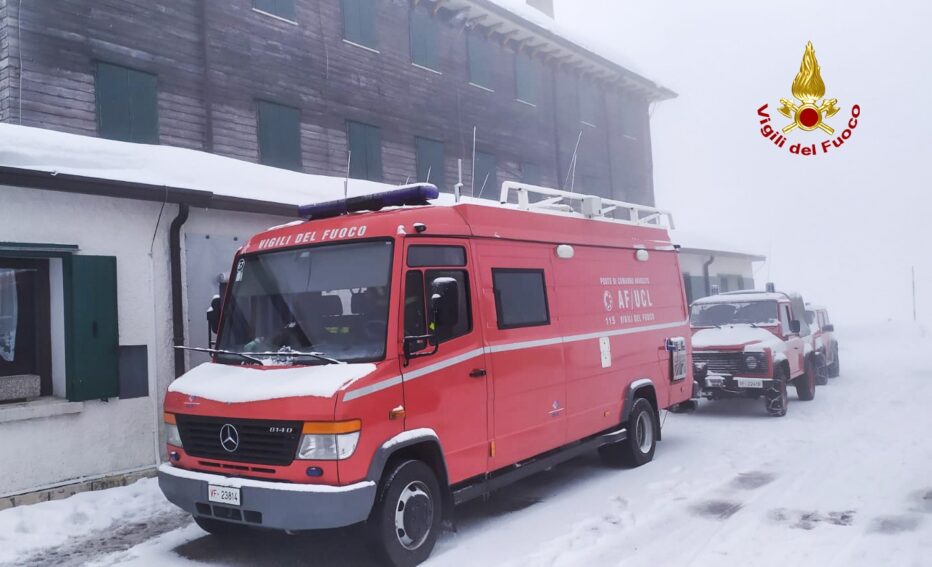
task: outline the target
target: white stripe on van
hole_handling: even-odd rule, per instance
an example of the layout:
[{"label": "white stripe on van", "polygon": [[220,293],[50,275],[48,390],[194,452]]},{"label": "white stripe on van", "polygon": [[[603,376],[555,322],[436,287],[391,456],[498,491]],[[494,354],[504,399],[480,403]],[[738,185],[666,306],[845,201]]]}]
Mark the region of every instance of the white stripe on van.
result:
[{"label": "white stripe on van", "polygon": [[465,353],[448,358],[401,375],[392,377],[370,385],[345,393],[343,402],[347,402],[374,393],[396,385],[432,374],[438,371],[480,356],[486,353],[497,353],[529,349],[563,343],[575,342],[593,339],[654,331],[678,327],[688,324],[688,321],[651,325],[583,334],[503,344],[474,349]]}]

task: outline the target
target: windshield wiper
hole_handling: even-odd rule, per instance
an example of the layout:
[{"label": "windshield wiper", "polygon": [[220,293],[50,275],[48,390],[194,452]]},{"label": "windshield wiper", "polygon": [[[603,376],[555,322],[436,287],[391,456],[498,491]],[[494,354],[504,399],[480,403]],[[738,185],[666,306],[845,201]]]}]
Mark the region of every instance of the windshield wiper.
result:
[{"label": "windshield wiper", "polygon": [[173,348],[198,352],[203,352],[211,354],[233,355],[258,364],[263,364],[263,360],[252,356],[253,353],[243,353],[224,350],[196,347],[176,346]]},{"label": "windshield wiper", "polygon": [[344,364],[344,362],[327,356],[319,352],[314,352],[298,351],[294,350],[289,347],[283,347],[278,351],[251,352],[247,355],[254,356],[264,356],[284,358],[286,359],[301,356],[307,356],[332,364]]}]

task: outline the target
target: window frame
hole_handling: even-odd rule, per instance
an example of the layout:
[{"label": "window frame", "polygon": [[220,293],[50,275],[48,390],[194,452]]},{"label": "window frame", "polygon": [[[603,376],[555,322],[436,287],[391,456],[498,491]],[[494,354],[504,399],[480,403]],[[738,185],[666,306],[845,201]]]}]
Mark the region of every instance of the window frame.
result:
[{"label": "window frame", "polygon": [[[432,333],[431,328],[431,315],[428,297],[429,293],[428,282],[436,277],[455,272],[462,274],[462,280],[463,284],[461,292],[465,299],[465,315],[467,319],[467,326],[461,333],[445,338],[437,338],[437,345],[442,344],[471,334],[474,329],[474,321],[472,316],[473,306],[468,266],[447,267],[426,266],[420,267],[406,268],[404,277],[405,287],[403,294],[406,301],[408,297],[407,285],[411,273],[420,273],[424,320],[423,328],[427,330],[428,334]],[[402,311],[403,320],[402,324],[403,334],[407,337],[408,323],[406,309],[406,304]],[[426,344],[419,349],[426,348]]]},{"label": "window frame", "polygon": [[49,396],[53,394],[52,359],[51,290],[49,258],[25,258],[5,255],[0,257],[0,268],[18,270],[36,270],[33,293],[34,317],[32,339],[35,345],[35,353],[34,372],[24,372],[17,370],[13,373],[0,375],[0,380],[10,376],[23,375],[38,375],[40,379],[40,396]]},{"label": "window frame", "polygon": [[[252,9],[257,12],[291,24],[297,24],[296,4],[295,0],[252,0]],[[283,2],[287,2],[290,8],[286,13],[278,12],[273,6],[263,7],[258,4],[264,1],[279,4]]]},{"label": "window frame", "polygon": [[[439,31],[439,25],[435,18],[429,13],[428,9],[420,5],[413,5],[409,12],[409,41],[410,59],[412,64],[425,69],[439,73],[440,62],[437,48]],[[426,45],[426,51],[422,54],[416,48],[415,37],[415,21],[425,22],[429,22],[430,30],[429,43],[432,45]],[[426,60],[418,60],[416,56],[428,54]]]},{"label": "window frame", "polygon": [[[520,328],[524,328],[548,326],[552,324],[551,310],[549,304],[549,296],[547,290],[546,270],[542,268],[492,268],[492,287],[495,300],[496,314],[496,321],[498,329],[503,330],[508,330]],[[526,273],[540,274],[541,279],[546,320],[532,323],[507,324],[503,323],[502,315],[503,311],[503,305],[498,285],[495,277],[499,274],[528,274]]]},{"label": "window frame", "polygon": [[[444,142],[422,136],[415,136],[415,158],[416,177],[419,182],[423,182],[430,183],[438,187],[442,191],[446,183],[446,150]],[[434,173],[432,163],[427,164],[430,171],[430,180],[421,180],[422,159],[422,149],[428,153],[439,148],[440,173]],[[429,156],[423,156],[426,161],[431,161]]]},{"label": "window frame", "polygon": [[[124,65],[103,60],[94,60],[94,86],[96,125],[96,134],[100,138],[126,142],[159,145],[161,138],[159,108],[159,76],[155,73]],[[122,100],[126,106],[129,134],[128,138],[111,135],[106,135],[104,121],[103,122],[105,101],[102,95],[102,68],[109,68],[124,72],[128,82],[119,92]],[[151,109],[154,122],[154,128],[151,138],[147,138],[134,133],[133,118],[134,96],[138,96],[139,89],[128,83],[133,76],[140,78],[144,77],[151,80],[153,84],[152,101],[154,105]]]},{"label": "window frame", "polygon": [[[378,53],[378,33],[376,13],[378,9],[378,2],[369,0],[340,0],[342,22],[342,38],[346,42]],[[355,17],[359,18],[355,26],[349,26],[352,17],[347,9],[350,3],[355,12]],[[350,27],[356,27],[359,37],[350,37]],[[363,15],[363,6],[370,6],[371,10],[368,16]],[[365,37],[367,32],[371,32],[371,37]]]},{"label": "window frame", "polygon": [[[535,108],[539,103],[539,86],[540,82],[539,67],[533,57],[521,51],[519,51],[515,54],[514,61],[515,91],[515,100]],[[529,88],[530,92],[522,92],[522,84]],[[522,94],[530,94],[531,96],[527,98]]]},{"label": "window frame", "polygon": [[[256,99],[256,138],[260,164],[292,171],[303,171],[303,154],[301,142],[302,116],[301,108],[280,103],[265,99]],[[262,109],[264,105],[268,107],[277,107],[277,109],[285,109],[296,113],[297,140],[296,138],[297,163],[293,164],[273,163],[265,161],[268,157],[263,155],[271,148],[266,148],[266,152],[263,151],[263,130]],[[266,124],[266,128],[272,125]]]},{"label": "window frame", "polygon": [[480,33],[474,31],[466,34],[466,52],[468,84],[490,92],[495,92],[495,81],[492,62],[493,58],[491,42]]},{"label": "window frame", "polygon": [[[352,134],[355,126],[362,126],[366,136],[365,142],[366,152],[365,168],[366,172],[366,177],[357,177],[353,175],[353,164],[358,162],[355,157],[349,155],[350,163],[350,178],[379,182],[384,181],[384,164],[382,158],[383,145],[382,140],[382,127],[355,120],[347,119],[346,124],[347,148],[348,153],[352,151]],[[377,135],[378,149],[377,160],[378,171],[376,177],[373,177],[370,168],[373,164],[371,149],[372,140],[371,136],[373,132]]]}]

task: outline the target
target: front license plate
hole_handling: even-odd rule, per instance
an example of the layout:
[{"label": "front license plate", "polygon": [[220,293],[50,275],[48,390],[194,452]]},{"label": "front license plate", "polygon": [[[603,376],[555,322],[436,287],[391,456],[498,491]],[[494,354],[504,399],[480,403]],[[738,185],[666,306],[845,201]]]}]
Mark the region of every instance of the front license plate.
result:
[{"label": "front license plate", "polygon": [[763,388],[763,380],[756,378],[736,378],[737,385],[742,388]]},{"label": "front license plate", "polygon": [[241,492],[239,488],[226,487],[213,485],[209,485],[208,490],[208,500],[212,502],[237,506],[241,506]]}]

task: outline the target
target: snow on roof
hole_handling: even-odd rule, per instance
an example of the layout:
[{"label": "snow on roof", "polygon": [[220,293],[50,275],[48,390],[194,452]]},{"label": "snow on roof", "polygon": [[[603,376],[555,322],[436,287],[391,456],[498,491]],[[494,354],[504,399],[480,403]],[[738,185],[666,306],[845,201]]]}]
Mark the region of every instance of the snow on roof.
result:
[{"label": "snow on roof", "polygon": [[[136,144],[9,124],[0,124],[0,165],[54,173],[71,174],[95,178],[205,191],[224,196],[296,205],[343,198],[345,182],[342,178],[307,174],[266,166],[195,150],[161,145]],[[393,189],[392,185],[352,179],[349,183],[349,196],[358,195]]]},{"label": "snow on roof", "polygon": [[686,250],[699,250],[724,253],[734,255],[746,256],[766,260],[765,256],[755,252],[737,247],[730,243],[719,240],[713,237],[711,238],[702,233],[685,230],[678,228],[669,231],[672,242],[679,245]]},{"label": "snow on roof", "polygon": [[785,300],[789,298],[784,293],[768,292],[756,292],[752,291],[750,292],[727,294],[720,294],[697,299],[693,304],[720,303],[748,302],[761,301],[768,301]]}]

